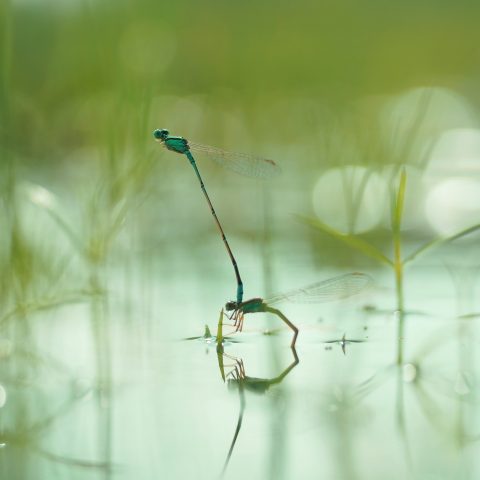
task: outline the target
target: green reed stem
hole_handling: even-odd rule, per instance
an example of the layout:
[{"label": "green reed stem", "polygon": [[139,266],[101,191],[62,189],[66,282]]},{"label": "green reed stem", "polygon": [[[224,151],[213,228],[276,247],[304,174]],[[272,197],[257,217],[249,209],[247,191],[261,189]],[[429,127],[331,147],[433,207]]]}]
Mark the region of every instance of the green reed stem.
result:
[{"label": "green reed stem", "polygon": [[404,264],[402,259],[401,236],[401,229],[405,200],[406,182],[407,178],[405,168],[402,168],[400,176],[400,180],[397,192],[393,199],[392,212],[392,233],[394,253],[393,265],[395,274],[395,279],[397,303],[398,320],[397,341],[397,364],[401,365],[403,361],[403,345],[404,323],[404,299],[403,276]]},{"label": "green reed stem", "polygon": [[397,303],[398,320],[397,333],[397,364],[400,365],[403,363],[403,346],[404,324],[404,307],[403,264],[401,257],[401,243],[399,234],[394,236],[394,256],[395,254],[394,263],[395,279]]},{"label": "green reed stem", "polygon": [[10,0],[9,2],[8,0],[0,5],[0,120],[1,125],[0,132],[4,135],[8,137],[9,120],[9,109],[10,103],[9,99],[10,83],[11,61],[12,57],[11,50],[12,28],[11,11]]}]

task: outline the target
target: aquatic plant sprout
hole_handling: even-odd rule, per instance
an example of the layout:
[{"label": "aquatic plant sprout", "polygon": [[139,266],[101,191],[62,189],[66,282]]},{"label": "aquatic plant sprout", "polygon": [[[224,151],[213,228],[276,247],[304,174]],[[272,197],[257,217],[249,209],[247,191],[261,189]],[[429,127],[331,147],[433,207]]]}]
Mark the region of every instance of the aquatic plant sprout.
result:
[{"label": "aquatic plant sprout", "polygon": [[417,247],[413,252],[406,256],[402,254],[403,244],[401,235],[406,191],[407,175],[405,166],[399,172],[398,185],[392,185],[390,217],[393,254],[391,258],[385,255],[378,247],[358,236],[341,232],[317,219],[299,215],[297,216],[300,220],[316,229],[328,234],[341,242],[391,268],[394,273],[395,285],[397,302],[396,309],[398,313],[397,352],[397,364],[401,365],[403,361],[403,337],[405,316],[404,301],[404,268],[418,257],[434,248],[450,243],[480,230],[480,222],[448,236],[435,238]]}]

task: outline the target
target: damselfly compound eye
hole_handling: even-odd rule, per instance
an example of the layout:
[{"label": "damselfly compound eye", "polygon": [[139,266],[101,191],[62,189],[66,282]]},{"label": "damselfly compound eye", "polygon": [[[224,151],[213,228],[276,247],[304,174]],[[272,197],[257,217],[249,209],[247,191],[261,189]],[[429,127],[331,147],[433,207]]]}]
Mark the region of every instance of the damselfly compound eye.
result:
[{"label": "damselfly compound eye", "polygon": [[227,311],[231,311],[236,309],[237,305],[237,303],[233,301],[230,301],[226,303],[225,308]]},{"label": "damselfly compound eye", "polygon": [[168,137],[169,133],[168,130],[164,129],[157,129],[153,132],[153,136],[158,140],[164,140]]}]

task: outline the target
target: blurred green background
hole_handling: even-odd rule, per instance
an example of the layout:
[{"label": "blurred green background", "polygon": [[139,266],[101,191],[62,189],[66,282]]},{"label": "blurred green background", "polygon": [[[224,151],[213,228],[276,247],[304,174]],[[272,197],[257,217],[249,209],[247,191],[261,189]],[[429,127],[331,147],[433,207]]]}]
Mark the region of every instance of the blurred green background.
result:
[{"label": "blurred green background", "polygon": [[463,174],[459,157],[477,156],[479,55],[477,19],[479,7],[473,2],[267,2],[171,2],[64,2],[6,1],[2,7],[1,119],[2,167],[14,166],[17,176],[40,180],[49,189],[56,178],[69,190],[85,181],[79,174],[110,181],[136,164],[136,171],[149,168],[159,191],[163,189],[162,174],[170,172],[173,159],[159,167],[145,162],[148,155],[160,157],[151,141],[151,129],[159,127],[202,143],[274,157],[286,173],[276,185],[289,197],[290,211],[308,213],[323,199],[308,198],[316,179],[329,168],[347,165],[372,167],[377,172],[389,165],[409,164],[423,168],[432,162],[432,152],[447,131],[463,128],[476,144],[465,152],[457,146],[466,140],[458,133],[447,145],[457,142],[446,175]]},{"label": "blurred green background", "polygon": [[[217,478],[224,464],[240,414],[246,417],[225,476],[254,478],[423,479],[478,478],[478,268],[480,206],[480,3],[468,1],[293,1],[2,0],[0,14],[0,473],[5,479],[100,478]],[[292,307],[285,312],[300,328],[298,358],[288,349],[289,335],[274,318],[246,319],[246,330],[224,345],[233,394],[224,387],[211,337],[203,336],[205,324],[215,331],[221,306],[236,293],[233,272],[188,160],[160,147],[151,135],[157,127],[190,140],[276,160],[283,173],[266,183],[237,176],[200,157],[196,160],[240,267],[248,298],[301,286],[341,272],[359,270],[372,274],[375,286],[363,296],[332,307]],[[244,358],[247,373],[275,392],[251,397],[237,360]],[[343,337],[363,340],[345,353],[323,343]],[[198,342],[179,341],[196,335]]]},{"label": "blurred green background", "polygon": [[[222,142],[221,114],[241,116],[247,130],[257,142],[293,143],[295,139],[316,136],[330,117],[320,118],[314,114],[330,108],[333,114],[350,109],[353,102],[365,96],[398,94],[407,89],[428,86],[451,88],[466,98],[473,108],[478,107],[478,6],[473,2],[295,2],[172,2],[84,1],[65,2],[7,1],[2,4],[2,131],[9,115],[9,145],[29,163],[59,160],[74,148],[98,144],[99,138],[114,128],[127,128],[114,124],[115,114],[124,109],[132,124],[147,103],[150,109],[163,97],[175,97],[201,105],[200,111],[218,112],[202,124],[200,133]],[[153,119],[167,123],[187,136],[194,127],[195,110],[178,125],[172,125],[161,109],[152,109]]]}]

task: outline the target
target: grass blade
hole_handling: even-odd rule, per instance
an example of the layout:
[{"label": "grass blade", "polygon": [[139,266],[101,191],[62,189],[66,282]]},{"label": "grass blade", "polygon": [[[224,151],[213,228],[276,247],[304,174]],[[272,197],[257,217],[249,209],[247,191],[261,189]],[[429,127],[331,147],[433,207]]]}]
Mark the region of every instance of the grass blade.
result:
[{"label": "grass blade", "polygon": [[226,379],[223,359],[223,355],[224,351],[223,346],[223,323],[224,311],[222,307],[220,313],[217,330],[217,336],[216,340],[217,342],[216,349],[219,368],[224,383]]},{"label": "grass blade", "polygon": [[412,261],[420,255],[426,252],[431,249],[453,241],[457,239],[461,238],[474,232],[480,230],[480,224],[476,224],[455,234],[448,237],[441,238],[430,241],[420,247],[415,251],[411,254],[404,260],[404,265]]},{"label": "grass blade", "polygon": [[304,223],[316,229],[328,234],[341,241],[350,247],[384,264],[391,266],[393,265],[392,261],[388,258],[378,249],[374,246],[358,237],[350,234],[345,234],[325,224],[317,219],[300,215],[296,215],[297,218]]}]

